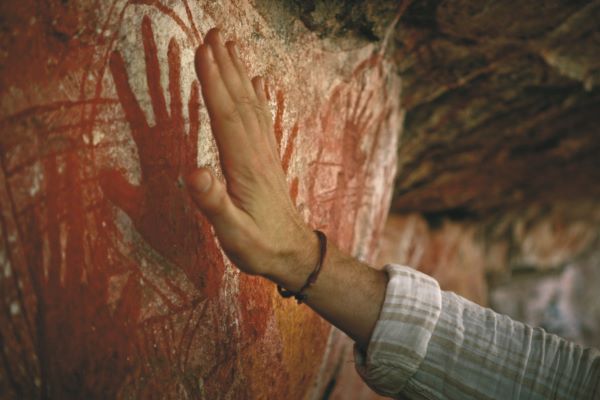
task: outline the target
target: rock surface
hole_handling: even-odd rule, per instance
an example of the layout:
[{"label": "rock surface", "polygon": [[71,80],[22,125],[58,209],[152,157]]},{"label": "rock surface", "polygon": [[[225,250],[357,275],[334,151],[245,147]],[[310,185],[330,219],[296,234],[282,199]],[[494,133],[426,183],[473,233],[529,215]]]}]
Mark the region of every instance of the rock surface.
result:
[{"label": "rock surface", "polygon": [[[600,137],[597,133],[600,116],[597,112],[600,100],[600,1],[526,0],[517,4],[466,0],[448,2],[440,0],[408,1],[311,1],[287,1],[289,11],[332,46],[359,47],[369,43],[390,40],[387,53],[396,63],[402,82],[401,102],[406,115],[398,149],[398,166],[393,207],[398,212],[446,213],[455,215],[484,214],[514,206],[522,207],[531,203],[596,199],[600,193]],[[400,17],[391,38],[387,36],[386,26],[398,15],[393,10],[399,10]]]},{"label": "rock surface", "polygon": [[206,221],[195,217],[181,177],[198,164],[219,170],[217,153],[192,67],[193,51],[209,28],[218,25],[225,36],[238,39],[250,73],[268,76],[275,130],[294,202],[309,223],[323,230],[346,251],[372,260],[389,205],[396,162],[394,150],[400,128],[399,81],[379,42],[333,51],[315,34],[281,10],[240,1],[183,1],[29,1],[0,4],[1,49],[0,58],[0,200],[1,204],[0,263],[0,356],[0,395],[4,398],[193,398],[198,399],[319,398],[330,378],[326,354],[336,354],[330,326],[305,307],[279,298],[271,283],[242,275],[223,256]]},{"label": "rock surface", "polygon": [[[397,215],[388,220],[377,265],[392,262],[409,264],[437,278],[445,290],[452,290],[474,301],[589,346],[598,346],[600,323],[594,295],[600,286],[598,256],[600,173],[600,86],[600,1],[539,1],[499,2],[426,0],[397,2],[401,13],[388,54],[395,61],[402,83],[401,102],[405,117],[398,147],[398,167],[392,209]],[[348,46],[385,38],[379,23],[394,17],[388,10],[391,2],[310,2],[296,10],[308,27]],[[338,386],[334,392],[335,398],[371,398],[353,383],[353,369],[347,367],[339,378],[349,389]],[[335,18],[318,19],[324,11]],[[351,360],[351,352],[347,350],[346,366]],[[346,33],[342,39],[335,37],[338,32]]]},{"label": "rock surface", "polygon": [[462,0],[453,2],[432,1],[412,2],[403,15],[396,30],[396,58],[402,80],[402,104],[407,113],[398,153],[399,161],[394,206],[397,211],[440,212],[460,214],[485,213],[531,203],[597,199],[600,191],[600,137],[597,133],[599,123],[600,81],[599,1],[522,1],[516,4]]},{"label": "rock surface", "polygon": [[[598,287],[600,164],[600,30],[600,0],[528,0],[512,3],[476,1],[235,0],[112,0],[108,2],[27,0],[0,4],[0,307],[0,396],[8,398],[50,397],[123,398],[141,397],[215,398],[368,399],[377,397],[358,380],[351,361],[351,343],[304,307],[280,300],[268,282],[240,275],[222,255],[206,221],[195,219],[180,177],[196,165],[207,165],[219,172],[219,162],[191,65],[193,50],[209,27],[219,25],[226,36],[238,39],[250,73],[269,76],[272,108],[281,157],[296,205],[308,222],[326,231],[343,249],[379,267],[388,262],[406,263],[436,277],[446,289],[583,343],[598,346],[600,318],[593,299]],[[382,235],[390,201],[395,212]]]},{"label": "rock surface", "polygon": [[395,30],[395,58],[402,81],[402,106],[407,114],[398,147],[398,171],[392,208],[403,216],[391,221],[388,230],[396,232],[395,247],[395,261],[408,263],[438,278],[444,287],[511,316],[589,346],[598,346],[600,319],[589,294],[598,292],[598,259],[600,168],[600,113],[600,1],[525,1],[514,4],[463,0],[450,2],[432,0],[408,3]]}]

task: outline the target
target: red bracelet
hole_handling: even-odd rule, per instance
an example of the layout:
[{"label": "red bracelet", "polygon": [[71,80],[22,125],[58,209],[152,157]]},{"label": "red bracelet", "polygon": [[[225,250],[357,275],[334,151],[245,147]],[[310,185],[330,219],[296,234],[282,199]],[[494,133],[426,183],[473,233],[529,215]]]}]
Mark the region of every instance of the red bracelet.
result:
[{"label": "red bracelet", "polygon": [[282,297],[287,298],[293,297],[297,300],[298,304],[304,303],[308,296],[304,292],[311,286],[315,283],[322,268],[323,263],[326,255],[327,249],[327,237],[322,231],[318,230],[314,230],[318,237],[320,246],[320,254],[319,259],[313,271],[309,276],[306,282],[298,292],[294,292],[283,288],[278,284],[277,287],[279,293]]}]

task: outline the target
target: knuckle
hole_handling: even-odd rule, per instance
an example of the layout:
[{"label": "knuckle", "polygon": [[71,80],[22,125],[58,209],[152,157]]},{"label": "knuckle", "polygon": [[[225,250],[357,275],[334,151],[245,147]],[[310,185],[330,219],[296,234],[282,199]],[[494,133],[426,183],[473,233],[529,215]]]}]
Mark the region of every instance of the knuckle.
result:
[{"label": "knuckle", "polygon": [[242,93],[237,96],[236,95],[235,101],[238,105],[246,107],[249,106],[254,106],[255,102],[254,100],[249,94],[245,93]]},{"label": "knuckle", "polygon": [[257,102],[253,104],[253,106],[255,111],[258,115],[262,115],[266,116],[268,112],[268,111],[264,104],[262,104]]},{"label": "knuckle", "polygon": [[233,106],[223,112],[223,120],[230,123],[237,123],[241,121],[241,118],[240,113],[237,107]]}]

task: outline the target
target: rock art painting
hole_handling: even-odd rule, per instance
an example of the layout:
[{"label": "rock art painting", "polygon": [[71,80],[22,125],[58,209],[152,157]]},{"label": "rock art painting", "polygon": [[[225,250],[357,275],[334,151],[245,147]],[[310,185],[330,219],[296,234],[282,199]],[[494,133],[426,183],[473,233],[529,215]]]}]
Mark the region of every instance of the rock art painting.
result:
[{"label": "rock art painting", "polygon": [[284,35],[247,1],[131,0],[61,2],[25,0],[0,5],[3,42],[0,66],[0,398],[181,398],[208,399],[319,398],[332,374],[331,327],[306,307],[279,299],[272,284],[259,278],[244,276],[223,255],[207,221],[194,210],[181,179],[193,168],[206,164],[220,174],[218,156],[192,65],[193,52],[207,30],[215,26],[239,42],[250,73],[267,75],[276,136],[293,199],[308,222],[326,231],[340,247],[370,261],[374,255],[390,200],[400,122],[397,103],[399,84],[377,43],[337,52],[325,50],[317,36],[296,26]]}]

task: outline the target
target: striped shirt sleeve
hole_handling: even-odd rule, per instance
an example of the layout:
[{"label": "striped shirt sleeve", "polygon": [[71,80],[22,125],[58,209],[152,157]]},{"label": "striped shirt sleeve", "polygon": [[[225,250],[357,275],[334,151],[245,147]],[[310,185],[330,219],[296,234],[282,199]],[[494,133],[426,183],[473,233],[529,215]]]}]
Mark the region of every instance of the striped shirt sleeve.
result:
[{"label": "striped shirt sleeve", "polygon": [[453,293],[441,291],[434,279],[410,268],[397,265],[389,265],[385,268],[389,278],[384,303],[366,352],[355,346],[355,358],[357,371],[372,389],[383,395],[396,398],[412,399],[600,399],[600,352],[576,345],[538,328],[533,328],[475,304]]}]

